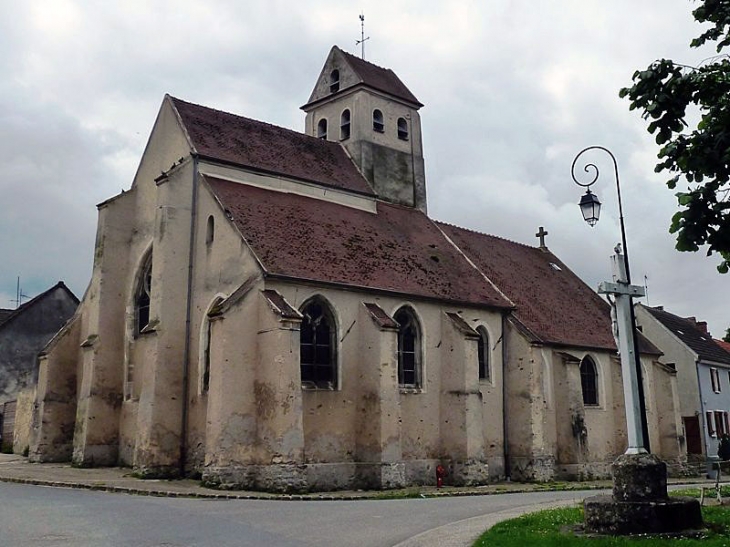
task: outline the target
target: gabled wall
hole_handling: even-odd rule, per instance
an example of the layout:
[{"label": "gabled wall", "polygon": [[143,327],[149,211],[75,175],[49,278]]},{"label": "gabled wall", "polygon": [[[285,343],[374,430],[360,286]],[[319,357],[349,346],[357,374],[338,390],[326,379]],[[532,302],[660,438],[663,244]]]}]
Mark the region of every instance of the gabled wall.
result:
[{"label": "gabled wall", "polygon": [[59,284],[38,297],[37,301],[28,302],[4,323],[0,327],[0,404],[13,399],[22,390],[35,384],[38,378],[37,355],[55,334],[72,316],[79,303],[65,287]]},{"label": "gabled wall", "polygon": [[[530,343],[513,322],[507,332],[506,389],[506,412],[508,421],[509,467],[512,478],[518,480],[548,481],[558,478],[577,479],[610,477],[610,467],[616,457],[625,451],[627,444],[622,378],[619,360],[607,351],[572,348],[554,348]],[[680,421],[677,409],[677,384],[674,371],[646,357],[642,357],[651,449],[675,469],[686,462],[685,446],[677,439]],[[596,365],[598,376],[598,405],[587,405],[583,403],[580,373],[580,361],[589,355]]]}]

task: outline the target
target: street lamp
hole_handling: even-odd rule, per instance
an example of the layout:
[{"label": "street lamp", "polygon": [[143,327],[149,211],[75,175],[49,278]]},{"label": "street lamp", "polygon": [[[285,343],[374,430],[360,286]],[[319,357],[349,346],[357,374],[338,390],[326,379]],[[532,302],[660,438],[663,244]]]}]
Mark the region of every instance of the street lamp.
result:
[{"label": "street lamp", "polygon": [[[590,187],[599,179],[600,171],[594,163],[586,163],[583,168],[584,173],[593,174],[588,182],[580,182],[576,176],[576,165],[581,156],[588,151],[597,150],[607,153],[613,162],[618,201],[622,242],[621,246],[616,248],[616,256],[614,266],[614,276],[616,283],[602,283],[599,288],[599,292],[616,296],[617,321],[619,329],[619,349],[621,353],[622,369],[626,363],[624,374],[624,389],[629,439],[629,448],[626,453],[649,451],[649,443],[640,358],[637,340],[635,314],[631,297],[644,295],[642,289],[631,285],[631,281],[617,162],[615,156],[607,148],[600,146],[590,146],[580,151],[574,159],[571,168],[571,176],[576,184],[587,189],[579,204],[584,220],[592,227],[598,222],[601,204],[597,196],[591,192]],[[634,377],[630,372],[632,354],[635,373],[635,382],[630,377]],[[633,416],[635,406],[640,416]],[[624,253],[621,265],[621,249]],[[622,311],[626,319],[621,319]]]}]

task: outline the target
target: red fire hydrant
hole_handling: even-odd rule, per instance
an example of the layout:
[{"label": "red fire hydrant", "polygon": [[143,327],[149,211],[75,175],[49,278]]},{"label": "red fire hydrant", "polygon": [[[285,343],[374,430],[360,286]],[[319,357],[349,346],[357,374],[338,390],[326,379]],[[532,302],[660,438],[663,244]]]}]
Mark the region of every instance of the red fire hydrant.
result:
[{"label": "red fire hydrant", "polygon": [[437,488],[441,488],[443,485],[443,479],[446,473],[445,469],[442,465],[438,464],[436,468],[436,474]]}]

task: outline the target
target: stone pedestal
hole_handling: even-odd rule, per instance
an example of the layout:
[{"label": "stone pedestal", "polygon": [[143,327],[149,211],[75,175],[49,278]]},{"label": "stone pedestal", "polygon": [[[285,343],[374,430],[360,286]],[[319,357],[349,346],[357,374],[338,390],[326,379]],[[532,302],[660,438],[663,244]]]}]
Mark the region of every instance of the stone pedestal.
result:
[{"label": "stone pedestal", "polygon": [[699,502],[692,498],[671,498],[667,497],[666,465],[653,455],[647,454],[621,455],[613,464],[614,483],[613,496],[595,496],[584,500],[585,528],[586,533],[594,533],[615,535],[676,532],[701,529],[703,524]]}]

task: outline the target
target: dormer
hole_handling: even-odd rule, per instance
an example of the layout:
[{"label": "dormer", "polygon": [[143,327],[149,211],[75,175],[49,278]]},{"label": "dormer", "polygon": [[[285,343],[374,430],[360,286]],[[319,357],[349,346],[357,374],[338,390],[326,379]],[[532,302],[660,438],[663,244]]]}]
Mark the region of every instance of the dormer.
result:
[{"label": "dormer", "polygon": [[331,50],[308,101],[302,108],[306,113],[305,132],[309,135],[341,143],[347,150],[380,199],[426,211],[426,194],[420,117],[418,111],[422,105],[392,70],[380,67],[341,50],[335,45]]}]

